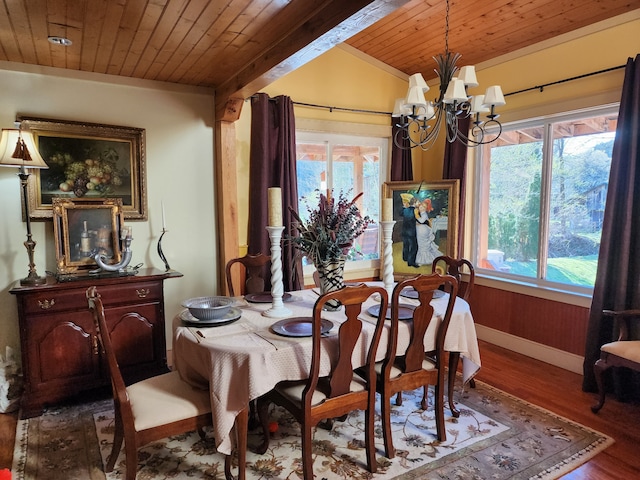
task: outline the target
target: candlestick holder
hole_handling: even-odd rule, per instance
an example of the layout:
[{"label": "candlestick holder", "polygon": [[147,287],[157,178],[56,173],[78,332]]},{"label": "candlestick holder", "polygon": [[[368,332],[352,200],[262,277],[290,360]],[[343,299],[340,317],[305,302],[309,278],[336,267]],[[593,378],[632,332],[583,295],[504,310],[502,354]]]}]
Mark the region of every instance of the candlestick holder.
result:
[{"label": "candlestick holder", "polygon": [[282,271],[281,242],[282,234],[284,230],[284,226],[267,226],[266,228],[269,233],[271,245],[271,284],[272,306],[270,309],[262,313],[263,316],[274,318],[283,318],[291,316],[292,312],[283,305],[283,297],[284,291]]},{"label": "candlestick holder", "polygon": [[384,286],[388,293],[389,297],[391,297],[394,287],[393,266],[392,234],[394,225],[397,221],[381,221],[380,223],[382,227],[383,239],[383,280]]},{"label": "candlestick holder", "polygon": [[161,247],[163,237],[166,232],[169,231],[164,228],[163,227],[161,235],[159,238],[157,246],[157,252],[163,262],[165,266],[165,271],[170,271],[171,269],[167,260],[162,250],[162,245]]}]

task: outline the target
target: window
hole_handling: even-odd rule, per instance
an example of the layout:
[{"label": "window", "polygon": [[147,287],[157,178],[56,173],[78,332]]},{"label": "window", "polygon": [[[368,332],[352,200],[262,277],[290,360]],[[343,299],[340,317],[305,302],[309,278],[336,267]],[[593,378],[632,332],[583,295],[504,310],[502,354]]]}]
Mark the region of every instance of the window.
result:
[{"label": "window", "polygon": [[[362,214],[371,217],[374,221],[356,241],[347,258],[347,270],[357,262],[364,268],[374,260],[379,259],[379,237],[378,224],[380,208],[380,197],[381,185],[384,180],[388,143],[386,138],[316,132],[296,131],[296,140],[298,192],[300,197],[315,199],[308,204],[314,205],[319,191],[333,190],[336,197],[342,191],[346,196],[351,197],[363,192],[359,205]],[[299,209],[301,217],[306,220],[306,203],[300,200]]]},{"label": "window", "polygon": [[497,142],[484,146],[479,153],[478,170],[479,213],[476,217],[476,264],[483,273],[550,286],[562,286],[567,290],[585,293],[594,286],[611,158],[617,120],[617,106],[594,111],[562,115],[535,121],[520,122],[503,126],[503,133]]}]

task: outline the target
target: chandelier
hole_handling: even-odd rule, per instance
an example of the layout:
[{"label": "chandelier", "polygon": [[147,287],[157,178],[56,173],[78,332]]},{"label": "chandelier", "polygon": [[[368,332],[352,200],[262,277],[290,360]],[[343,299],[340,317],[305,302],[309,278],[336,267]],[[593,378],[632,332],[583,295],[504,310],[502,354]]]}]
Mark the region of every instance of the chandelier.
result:
[{"label": "chandelier", "polygon": [[[404,149],[419,147],[425,151],[432,147],[439,135],[442,125],[446,125],[446,136],[449,143],[458,141],[470,147],[475,147],[493,142],[498,139],[502,131],[502,127],[495,112],[495,107],[506,103],[500,86],[489,86],[484,95],[468,96],[467,91],[468,87],[478,87],[474,66],[464,66],[460,69],[455,65],[462,55],[449,52],[448,40],[449,32],[449,0],[446,3],[445,34],[445,53],[433,57],[438,67],[435,71],[440,81],[439,97],[433,102],[425,100],[425,94],[429,89],[422,75],[418,72],[409,77],[409,86],[406,97],[396,100],[392,116],[400,118],[394,138],[394,142],[397,147]],[[460,121],[469,118],[469,130],[460,127]]]}]

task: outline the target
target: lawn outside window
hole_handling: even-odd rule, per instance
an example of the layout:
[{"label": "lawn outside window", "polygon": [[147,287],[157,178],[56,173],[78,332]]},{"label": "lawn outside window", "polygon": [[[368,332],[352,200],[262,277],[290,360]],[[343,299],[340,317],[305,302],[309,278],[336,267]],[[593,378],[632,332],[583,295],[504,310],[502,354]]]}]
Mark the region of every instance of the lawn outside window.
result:
[{"label": "lawn outside window", "polygon": [[473,259],[479,274],[587,295],[592,291],[595,280],[603,217],[618,111],[618,105],[502,125],[503,133],[498,141],[478,149],[475,176],[476,197]]}]

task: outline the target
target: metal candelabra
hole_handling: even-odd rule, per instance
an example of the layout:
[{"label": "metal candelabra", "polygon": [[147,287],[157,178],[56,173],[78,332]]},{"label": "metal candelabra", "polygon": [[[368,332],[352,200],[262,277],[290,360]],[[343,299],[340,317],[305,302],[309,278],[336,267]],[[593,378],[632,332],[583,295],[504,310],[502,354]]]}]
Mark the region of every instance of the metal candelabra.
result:
[{"label": "metal candelabra", "polygon": [[171,269],[167,260],[162,250],[162,246],[161,245],[164,234],[169,230],[164,229],[163,227],[161,235],[159,238],[157,246],[157,252],[163,262],[165,266],[165,271],[170,271]]}]

